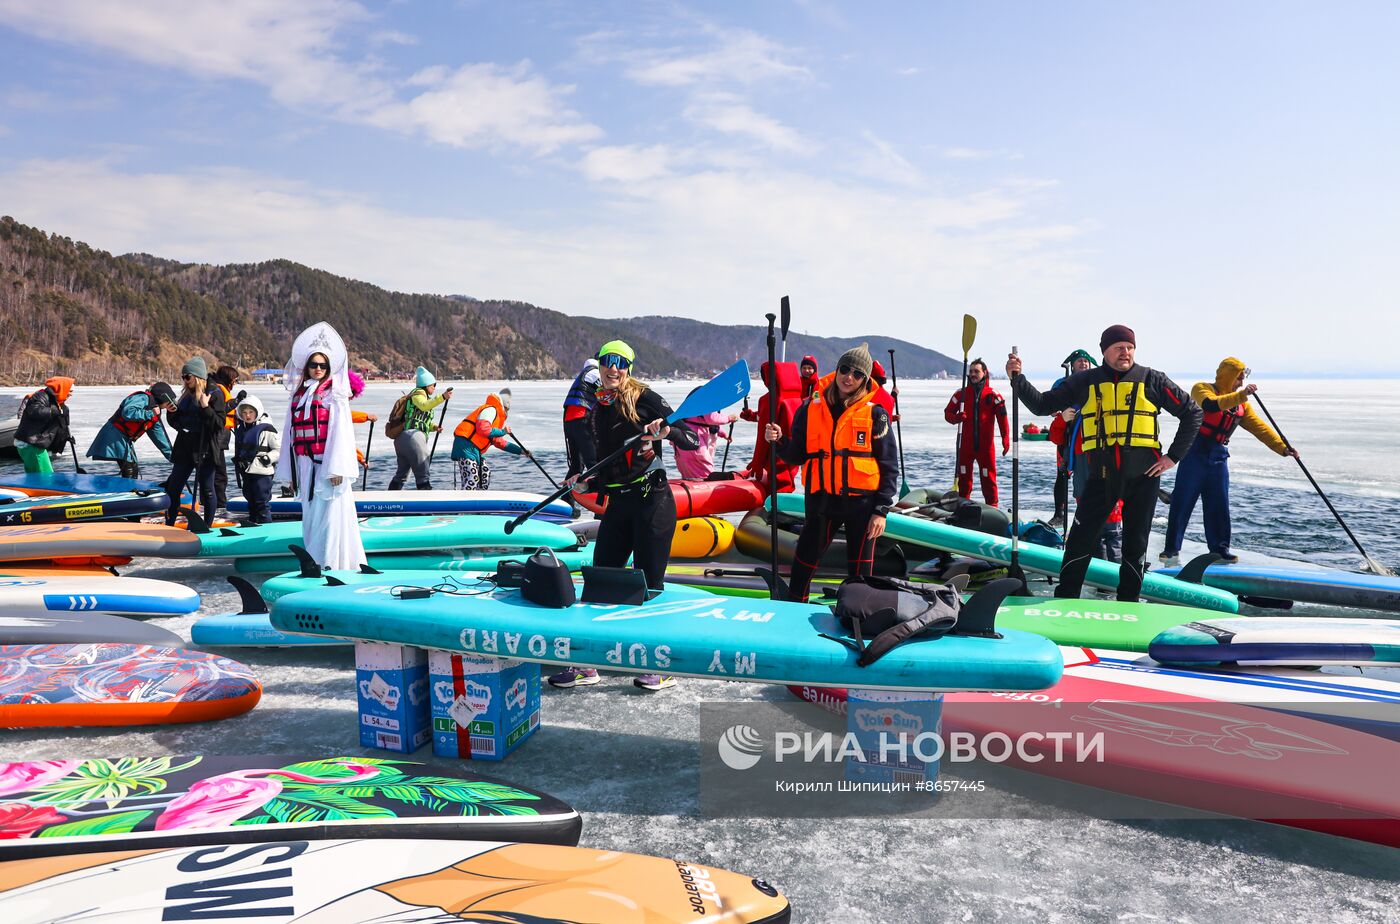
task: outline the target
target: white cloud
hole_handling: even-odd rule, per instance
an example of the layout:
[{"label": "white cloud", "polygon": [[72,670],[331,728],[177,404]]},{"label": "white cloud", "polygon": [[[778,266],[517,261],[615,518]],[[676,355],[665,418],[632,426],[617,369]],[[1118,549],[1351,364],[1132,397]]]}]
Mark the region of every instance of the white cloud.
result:
[{"label": "white cloud", "polygon": [[[101,0],[0,0],[0,23],[49,40],[99,48],[153,66],[172,68],[201,78],[242,80],[262,85],[281,104],[342,120],[379,126],[457,146],[519,145],[546,154],[561,145],[596,138],[601,132],[560,103],[570,88],[554,87],[523,64],[507,70],[491,64],[468,65],[453,72],[443,66],[424,70],[406,83],[431,88],[415,98],[404,99],[377,61],[346,58],[342,49],[344,33],[374,22],[366,8],[349,0],[178,0],[123,0],[118,4]],[[409,38],[381,32],[370,36],[371,42]]]},{"label": "white cloud", "polygon": [[912,187],[918,187],[924,185],[924,178],[920,171],[890,144],[877,136],[872,132],[868,130],[862,132],[862,136],[869,146],[859,157],[856,168],[859,174],[886,182]]},{"label": "white cloud", "polygon": [[587,179],[597,182],[633,183],[655,179],[668,175],[677,157],[676,152],[664,145],[648,146],[608,146],[595,148],[587,152],[580,162],[580,169]]},{"label": "white cloud", "polygon": [[750,138],[773,150],[788,153],[810,153],[817,147],[795,130],[775,119],[756,111],[738,95],[722,92],[697,93],[685,110],[686,118],[718,132]]},{"label": "white cloud", "polygon": [[466,65],[451,73],[440,67],[421,72],[412,78],[414,85],[429,88],[403,105],[385,105],[369,119],[376,125],[420,131],[432,140],[459,147],[474,147],[505,143],[549,153],[564,145],[594,140],[602,135],[602,131],[562,104],[562,97],[573,91],[571,87],[556,87],[540,77],[530,75],[527,62],[508,70],[493,64]]},{"label": "white cloud", "polygon": [[921,73],[921,68],[913,66],[898,69],[897,74],[901,76],[910,77],[915,76]]},{"label": "white cloud", "polygon": [[811,78],[811,73],[807,67],[787,61],[793,51],[752,31],[706,29],[717,40],[714,48],[698,52],[687,52],[677,48],[644,50],[626,53],[622,56],[628,63],[626,75],[637,83],[668,86],[685,86],[735,84],[752,84],[774,79]]}]

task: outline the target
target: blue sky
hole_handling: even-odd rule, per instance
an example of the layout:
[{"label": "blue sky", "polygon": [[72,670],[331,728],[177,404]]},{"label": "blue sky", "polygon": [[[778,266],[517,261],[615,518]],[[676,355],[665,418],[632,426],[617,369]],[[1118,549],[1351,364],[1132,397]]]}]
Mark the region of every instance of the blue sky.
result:
[{"label": "blue sky", "polygon": [[656,312],[755,324],[788,293],[798,328],[831,335],[894,334],[955,354],[963,311],[979,317],[978,352],[997,357],[1013,343],[1042,372],[1115,321],[1138,330],[1141,360],[1186,379],[1237,353],[1261,373],[1389,374],[1399,371],[1387,346],[1400,336],[1400,183],[1400,5],[1392,3],[1202,2],[608,3],[286,0],[0,0],[0,213],[107,248],[218,264],[284,257],[400,290],[520,299],[571,313],[624,316]]}]

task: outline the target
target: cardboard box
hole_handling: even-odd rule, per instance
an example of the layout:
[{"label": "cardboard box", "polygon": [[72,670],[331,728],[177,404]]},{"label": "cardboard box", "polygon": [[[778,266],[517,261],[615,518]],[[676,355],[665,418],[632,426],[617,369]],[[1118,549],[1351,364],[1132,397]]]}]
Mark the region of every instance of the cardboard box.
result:
[{"label": "cardboard box", "polygon": [[356,641],[356,672],[360,738],[361,746],[411,754],[428,742],[431,737],[427,653],[423,649],[387,643]]},{"label": "cardboard box", "polygon": [[434,650],[429,653],[433,749],[437,756],[484,760],[501,760],[519,747],[538,728],[540,719],[540,668],[538,664]]},{"label": "cardboard box", "polygon": [[905,784],[917,788],[938,781],[940,760],[921,760],[919,755],[932,756],[938,753],[938,745],[933,736],[941,735],[942,693],[879,691],[852,689],[848,691],[847,732],[854,735],[864,757],[863,761],[845,760],[845,779],[854,782],[880,784]]}]

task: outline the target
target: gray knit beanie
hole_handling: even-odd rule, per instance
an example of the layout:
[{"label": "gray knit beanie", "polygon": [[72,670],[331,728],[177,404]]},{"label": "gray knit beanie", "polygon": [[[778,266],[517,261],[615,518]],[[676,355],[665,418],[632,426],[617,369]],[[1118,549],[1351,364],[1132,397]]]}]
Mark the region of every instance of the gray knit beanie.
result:
[{"label": "gray knit beanie", "polygon": [[200,379],[207,380],[208,376],[208,370],[206,360],[201,356],[195,356],[185,363],[181,371],[182,377],[187,374],[192,375]]},{"label": "gray knit beanie", "polygon": [[866,343],[862,343],[858,346],[848,350],[840,357],[837,364],[838,372],[840,367],[844,365],[862,373],[867,379],[871,375],[873,360]]}]

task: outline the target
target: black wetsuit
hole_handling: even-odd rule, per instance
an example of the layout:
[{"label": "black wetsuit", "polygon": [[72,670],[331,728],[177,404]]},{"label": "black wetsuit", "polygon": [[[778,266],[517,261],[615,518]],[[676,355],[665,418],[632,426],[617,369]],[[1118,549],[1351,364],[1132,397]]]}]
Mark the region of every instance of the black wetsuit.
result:
[{"label": "black wetsuit", "polygon": [[[593,478],[590,485],[607,499],[607,507],[602,517],[593,553],[593,564],[606,567],[624,567],[630,554],[634,566],[645,571],[649,588],[662,589],[678,515],[656,442],[643,440]],[[604,458],[645,428],[650,421],[669,417],[674,411],[660,395],[648,388],[637,398],[638,423],[626,418],[617,404],[599,403],[591,415],[597,458]],[[698,449],[699,442],[693,430],[682,422],[671,424],[668,439],[681,449]]]},{"label": "black wetsuit", "polygon": [[[1080,498],[1065,549],[1057,596],[1079,597],[1097,542],[1118,499],[1123,500],[1122,557],[1117,597],[1121,601],[1139,600],[1149,537],[1160,478],[1146,473],[1162,456],[1160,449],[1111,445],[1085,452],[1075,463],[1089,465],[1089,479]],[[1097,384],[1120,382],[1134,370],[1121,373],[1107,366],[1093,368],[1067,377],[1043,394],[1019,374],[1012,379],[1013,394],[1035,415],[1049,415],[1068,408],[1082,409]],[[1180,420],[1175,437],[1165,453],[1174,463],[1182,458],[1200,429],[1203,412],[1190,396],[1162,372],[1146,368],[1141,387],[1143,396],[1160,410],[1171,414]]]}]

